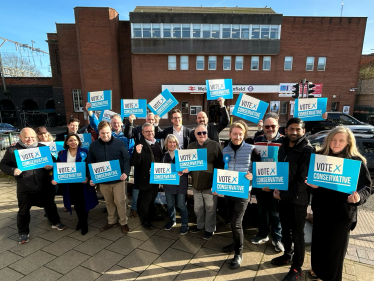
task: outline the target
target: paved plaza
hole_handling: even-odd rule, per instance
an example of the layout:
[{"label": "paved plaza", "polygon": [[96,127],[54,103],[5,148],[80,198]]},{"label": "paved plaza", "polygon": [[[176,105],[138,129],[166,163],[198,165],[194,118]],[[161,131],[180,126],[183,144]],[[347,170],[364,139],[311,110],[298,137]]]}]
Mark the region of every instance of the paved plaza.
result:
[{"label": "paved plaza", "polygon": [[[75,231],[77,220],[75,213],[71,214],[62,212],[62,198],[57,195],[56,200],[62,221],[68,228],[63,231],[52,229],[44,216],[44,211],[39,208],[32,208],[30,242],[19,246],[16,224],[17,205],[15,183],[12,178],[0,178],[0,280],[77,280],[81,281],[100,280],[254,280],[259,281],[282,280],[290,266],[275,267],[270,264],[270,260],[278,255],[270,241],[261,245],[254,245],[249,241],[256,235],[256,229],[247,228],[245,231],[244,258],[241,269],[231,270],[228,265],[234,254],[221,253],[221,248],[232,242],[230,226],[221,221],[217,222],[217,233],[208,242],[202,239],[203,233],[191,234],[180,236],[178,223],[171,231],[165,231],[163,227],[166,221],[154,223],[155,229],[150,231],[142,227],[138,218],[129,219],[130,234],[123,235],[119,226],[101,233],[98,229],[106,224],[107,220],[102,203],[89,213],[89,232],[83,237],[79,231]],[[357,229],[351,234],[351,241],[344,267],[344,280],[373,280],[374,272],[374,225],[374,212],[364,210],[359,212],[359,223]],[[303,280],[312,280],[308,273],[310,268],[310,247],[308,247],[304,266]]]}]

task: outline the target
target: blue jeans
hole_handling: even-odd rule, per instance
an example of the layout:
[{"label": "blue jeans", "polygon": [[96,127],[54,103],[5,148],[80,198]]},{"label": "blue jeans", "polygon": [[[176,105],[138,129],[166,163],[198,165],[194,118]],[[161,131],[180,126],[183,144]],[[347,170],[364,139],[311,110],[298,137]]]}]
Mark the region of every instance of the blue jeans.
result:
[{"label": "blue jeans", "polygon": [[132,198],[131,209],[133,210],[137,210],[137,204],[139,192],[139,189],[137,189],[133,188],[132,191]]},{"label": "blue jeans", "polygon": [[172,194],[165,192],[165,194],[167,202],[167,208],[170,221],[175,222],[176,222],[175,198],[176,196],[177,204],[178,209],[179,207],[181,218],[182,226],[187,226],[188,224],[188,213],[185,202],[185,198],[186,194]]}]

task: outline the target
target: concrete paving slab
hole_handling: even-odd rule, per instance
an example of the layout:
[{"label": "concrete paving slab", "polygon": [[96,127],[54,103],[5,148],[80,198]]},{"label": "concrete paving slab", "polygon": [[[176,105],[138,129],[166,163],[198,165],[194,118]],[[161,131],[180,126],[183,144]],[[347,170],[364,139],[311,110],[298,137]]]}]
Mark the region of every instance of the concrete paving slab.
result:
[{"label": "concrete paving slab", "polygon": [[193,258],[190,262],[192,264],[207,268],[207,269],[215,271],[219,271],[223,264],[226,260],[228,256],[228,254],[227,253],[223,253],[206,248],[201,248]]},{"label": "concrete paving slab", "polygon": [[0,220],[0,229],[8,227],[15,224],[16,222],[16,221],[10,218],[4,218]]},{"label": "concrete paving slab", "polygon": [[171,231],[170,229],[169,231],[162,228],[154,235],[170,239],[175,240],[179,239],[181,236],[180,232],[180,228],[176,229],[174,227]]},{"label": "concrete paving slab", "polygon": [[26,275],[30,273],[56,258],[55,256],[45,252],[41,251],[38,251],[34,253],[10,265],[9,267],[21,273]]},{"label": "concrete paving slab", "polygon": [[139,217],[135,217],[137,218],[129,218],[127,222],[128,226],[129,226],[130,230],[131,231],[141,225],[141,221]]},{"label": "concrete paving slab", "polygon": [[153,265],[152,265],[138,277],[137,280],[150,280],[154,281],[155,280],[166,281],[170,280],[171,281],[175,279],[178,274],[178,272],[169,270],[165,268],[160,267]]},{"label": "concrete paving slab", "polygon": [[137,272],[142,272],[159,257],[159,255],[152,253],[139,249],[135,249],[132,253],[130,257],[130,255],[125,258],[119,262],[118,263],[119,266],[130,269]]},{"label": "concrete paving slab", "polygon": [[104,273],[101,277],[96,280],[97,281],[105,281],[122,280],[126,280],[130,281],[131,280],[135,280],[140,274],[131,270],[116,265]]},{"label": "concrete paving slab", "polygon": [[132,231],[128,233],[127,236],[141,240],[145,241],[147,240],[154,235],[160,230],[156,228],[152,229],[154,230],[149,230],[145,228],[141,225],[140,225],[134,229],[130,230]]},{"label": "concrete paving slab", "polygon": [[120,225],[118,225],[118,226],[105,231],[102,231],[95,236],[104,238],[108,240],[115,241],[124,236],[123,232],[122,234],[122,229]]},{"label": "concrete paving slab", "polygon": [[88,240],[97,235],[100,231],[98,228],[89,226],[88,228],[88,232],[84,235],[82,235],[80,230],[72,232],[67,236],[76,239],[83,242]]},{"label": "concrete paving slab", "polygon": [[59,279],[62,275],[58,273],[43,266],[39,268],[33,272],[27,275],[20,279],[20,281],[41,281],[39,280],[48,281],[54,281]]},{"label": "concrete paving slab", "polygon": [[13,253],[9,251],[4,251],[6,252],[2,252],[0,256],[0,269],[1,269],[21,259],[22,259],[22,257]]},{"label": "concrete paving slab", "polygon": [[39,235],[39,237],[45,239],[49,241],[54,242],[70,234],[76,230],[74,229],[67,228],[64,230],[60,230],[54,229],[53,230],[51,226],[51,230]]},{"label": "concrete paving slab", "polygon": [[193,254],[181,251],[175,249],[169,248],[156,260],[152,263],[158,266],[164,267],[174,271],[181,271],[189,262],[193,256]]},{"label": "concrete paving slab", "polygon": [[5,227],[5,228],[0,229],[0,240],[4,239],[8,237],[10,237],[17,233],[18,233],[18,231],[9,227]]},{"label": "concrete paving slab", "polygon": [[120,261],[123,257],[123,255],[118,254],[108,250],[104,249],[81,264],[81,266],[82,266],[91,270],[102,274],[104,273],[111,268]]},{"label": "concrete paving slab", "polygon": [[101,217],[101,218],[90,223],[89,222],[89,226],[95,227],[97,228],[101,228],[108,224],[108,220],[107,215],[106,213],[105,216]]},{"label": "concrete paving slab", "polygon": [[85,254],[72,250],[69,251],[54,260],[45,265],[48,268],[62,274],[66,274],[82,263],[89,258],[91,257]]},{"label": "concrete paving slab", "polygon": [[17,246],[14,247],[8,250],[18,255],[25,257],[51,244],[51,242],[40,238],[38,237],[37,237],[33,239],[30,239],[28,243],[20,245],[17,242]]},{"label": "concrete paving slab", "polygon": [[7,238],[3,238],[5,239],[0,240],[0,255],[3,252],[8,250],[12,248],[17,246],[18,244],[19,243],[14,240]]},{"label": "concrete paving slab", "polygon": [[73,281],[77,280],[82,281],[91,281],[96,280],[99,276],[100,278],[100,274],[80,266],[78,266],[68,273],[61,278],[60,281]]},{"label": "concrete paving slab", "polygon": [[95,236],[79,245],[75,248],[75,250],[91,256],[97,253],[106,247],[111,244],[111,241],[100,237],[97,237]]},{"label": "concrete paving slab", "polygon": [[7,267],[0,270],[0,281],[15,281],[21,279],[24,275],[14,270]]},{"label": "concrete paving slab", "polygon": [[127,236],[123,236],[123,237],[119,239],[110,245],[105,249],[115,252],[124,256],[128,255],[129,254],[135,249],[145,242],[144,241],[132,238]]},{"label": "concrete paving slab", "polygon": [[216,276],[217,272],[213,271],[191,264],[187,264],[185,267],[179,274],[175,280],[195,280],[199,281],[199,280],[203,281],[208,281],[213,280]]},{"label": "concrete paving slab", "polygon": [[76,247],[77,246],[82,243],[81,241],[68,237],[64,237],[59,240],[43,248],[43,251],[47,252],[56,256],[60,256],[66,252]]},{"label": "concrete paving slab", "polygon": [[[258,271],[264,254],[260,252],[254,252],[247,249],[244,249],[242,255],[243,259],[241,265],[241,267],[244,267],[253,271]],[[229,263],[230,263],[234,256],[234,252],[231,252],[226,262]]]},{"label": "concrete paving slab", "polygon": [[[230,268],[228,263],[225,263],[219,271],[215,279],[213,279],[218,281],[235,280],[248,280],[250,281],[255,280],[256,272],[244,267],[241,267],[237,269],[233,270]],[[267,280],[271,280],[273,279],[269,279]]]},{"label": "concrete paving slab", "polygon": [[140,246],[137,248],[147,251],[152,252],[159,255],[166,251],[174,242],[174,240],[169,239],[157,236],[153,236]]}]

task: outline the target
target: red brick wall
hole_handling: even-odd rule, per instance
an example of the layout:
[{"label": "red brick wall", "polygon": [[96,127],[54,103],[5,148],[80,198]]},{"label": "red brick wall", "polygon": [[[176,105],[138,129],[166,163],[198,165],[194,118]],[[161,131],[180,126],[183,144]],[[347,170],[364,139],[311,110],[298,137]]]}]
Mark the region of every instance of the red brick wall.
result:
[{"label": "red brick wall", "polygon": [[[52,85],[53,83],[53,78],[51,77],[5,77],[5,84],[8,85]],[[0,85],[4,84],[3,83],[1,78],[0,81]]]},{"label": "red brick wall", "polygon": [[361,66],[364,66],[369,64],[374,65],[374,54],[369,54],[371,55],[362,55],[361,58]]}]

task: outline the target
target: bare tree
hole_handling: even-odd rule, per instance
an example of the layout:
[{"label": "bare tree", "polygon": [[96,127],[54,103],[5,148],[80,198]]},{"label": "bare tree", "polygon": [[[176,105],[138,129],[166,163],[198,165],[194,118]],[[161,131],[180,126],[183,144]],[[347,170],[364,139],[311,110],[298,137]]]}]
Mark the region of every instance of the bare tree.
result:
[{"label": "bare tree", "polygon": [[38,68],[34,62],[33,58],[26,57],[22,57],[13,53],[2,53],[1,56],[2,63],[4,68],[4,72],[5,76],[10,76],[33,77],[40,77],[44,76],[43,74]]}]

